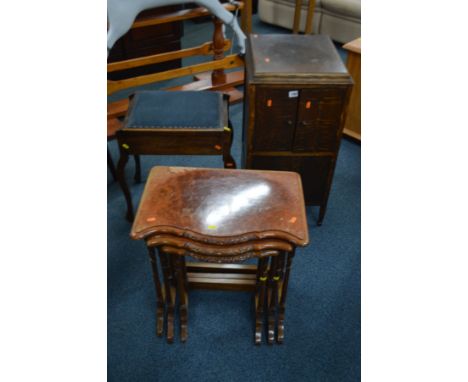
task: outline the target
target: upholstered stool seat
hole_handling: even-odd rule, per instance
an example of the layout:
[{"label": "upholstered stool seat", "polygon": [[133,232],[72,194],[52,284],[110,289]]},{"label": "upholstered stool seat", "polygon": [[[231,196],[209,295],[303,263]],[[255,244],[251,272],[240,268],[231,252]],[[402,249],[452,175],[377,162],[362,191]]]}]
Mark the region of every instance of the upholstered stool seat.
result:
[{"label": "upholstered stool seat", "polygon": [[195,129],[223,129],[227,122],[225,113],[224,94],[216,92],[182,91],[140,91],[134,95],[130,107],[127,118],[125,122],[125,128],[129,129],[132,128],[182,129],[186,128]]},{"label": "upholstered stool seat", "polygon": [[124,169],[129,155],[222,155],[225,168],[235,168],[236,164],[230,153],[233,135],[232,126],[229,120],[228,109],[228,97],[221,93],[204,91],[141,91],[135,93],[131,98],[128,112],[121,129],[116,132],[120,151],[120,158],[117,171],[118,179],[124,193],[127,203],[127,218],[133,221],[133,210],[131,198],[124,176]]}]

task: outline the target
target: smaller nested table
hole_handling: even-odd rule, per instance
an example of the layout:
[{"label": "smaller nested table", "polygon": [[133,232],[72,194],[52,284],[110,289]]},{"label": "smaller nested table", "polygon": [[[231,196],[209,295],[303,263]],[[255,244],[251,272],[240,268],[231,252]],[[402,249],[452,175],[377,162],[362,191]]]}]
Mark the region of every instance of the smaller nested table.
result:
[{"label": "smaller nested table", "polygon": [[[253,292],[255,308],[255,344],[261,344],[264,320],[267,321],[267,340],[269,344],[283,342],[286,295],[292,261],[296,246],[308,245],[308,231],[300,175],[291,172],[212,169],[173,167],[156,167],[151,170],[131,232],[132,239],[144,239],[149,251],[157,297],[156,326],[157,335],[162,336],[165,328],[168,343],[173,342],[175,314],[179,312],[181,341],[186,341],[188,334],[188,291],[193,288],[249,291]],[[236,264],[251,258],[258,258],[258,265]],[[198,262],[186,263],[186,257],[195,258]]]}]

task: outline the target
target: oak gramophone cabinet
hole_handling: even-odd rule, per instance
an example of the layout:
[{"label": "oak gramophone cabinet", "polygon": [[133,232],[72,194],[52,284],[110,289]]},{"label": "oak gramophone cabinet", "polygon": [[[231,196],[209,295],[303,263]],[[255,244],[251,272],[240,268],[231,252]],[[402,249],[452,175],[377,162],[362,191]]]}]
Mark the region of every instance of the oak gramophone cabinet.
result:
[{"label": "oak gramophone cabinet", "polygon": [[343,129],[347,105],[353,82],[329,37],[322,35],[262,35],[251,34],[247,40],[246,65],[246,82],[244,107],[242,168],[253,169],[295,171],[301,175],[306,205],[321,206],[317,224],[321,225],[324,217]]}]

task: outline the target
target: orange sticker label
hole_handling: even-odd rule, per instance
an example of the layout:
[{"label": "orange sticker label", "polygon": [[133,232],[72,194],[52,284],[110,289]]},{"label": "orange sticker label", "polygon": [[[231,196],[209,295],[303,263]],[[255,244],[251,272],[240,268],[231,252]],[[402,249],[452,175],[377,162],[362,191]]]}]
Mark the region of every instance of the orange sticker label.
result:
[{"label": "orange sticker label", "polygon": [[273,100],[269,99],[267,101],[267,106],[270,107],[272,106],[272,101]]},{"label": "orange sticker label", "polygon": [[310,109],[311,105],[311,101],[307,101],[306,104],[306,109]]}]

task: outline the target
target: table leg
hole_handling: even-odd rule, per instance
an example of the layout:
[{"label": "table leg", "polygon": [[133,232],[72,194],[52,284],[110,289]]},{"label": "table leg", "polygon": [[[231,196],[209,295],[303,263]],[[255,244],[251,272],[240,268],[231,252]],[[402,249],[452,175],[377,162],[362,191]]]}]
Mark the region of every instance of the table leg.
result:
[{"label": "table leg", "polygon": [[168,343],[173,343],[174,339],[174,303],[171,289],[172,285],[169,262],[169,255],[159,250],[159,256],[162,268],[163,275],[164,281],[166,302],[167,316],[167,331],[166,335]]},{"label": "table leg", "polygon": [[153,280],[155,285],[156,293],[156,303],[157,307],[156,314],[156,330],[157,336],[162,336],[163,332],[164,322],[164,297],[160,282],[157,264],[157,261],[154,248],[148,247],[148,254],[150,259],[152,270]]},{"label": "table leg", "polygon": [[269,297],[268,320],[268,344],[274,344],[275,334],[276,314],[278,303],[278,285],[280,269],[279,268],[280,261],[279,256],[272,256],[271,261],[269,276]]},{"label": "table leg", "polygon": [[267,269],[268,258],[260,258],[258,262],[257,277],[255,300],[256,317],[255,334],[255,344],[258,345],[261,343],[263,320],[264,319],[263,312],[263,308],[265,297],[265,288],[267,279],[268,267]]},{"label": "table leg", "polygon": [[187,292],[185,286],[184,265],[183,256],[173,256],[175,272],[177,281],[177,293],[179,297],[179,308],[180,330],[181,341],[184,342],[187,340],[188,334],[188,299]]},{"label": "table leg", "polygon": [[285,307],[289,278],[292,261],[295,254],[295,247],[291,253],[287,253],[287,259],[285,273],[281,289],[281,294],[278,315],[278,322],[277,343],[283,343],[284,339],[284,329]]},{"label": "table leg", "polygon": [[126,200],[127,208],[127,212],[126,216],[127,220],[132,221],[134,219],[132,203],[131,196],[128,186],[125,179],[125,167],[128,160],[128,155],[125,151],[121,149],[120,152],[120,156],[117,168],[117,177],[118,181],[123,193]]},{"label": "table leg", "polygon": [[276,313],[278,309],[278,283],[281,277],[282,263],[284,266],[284,259],[282,258],[282,254],[272,257],[271,261],[269,287],[270,285],[270,295],[268,311],[268,343],[272,345],[275,339],[276,327]]}]

